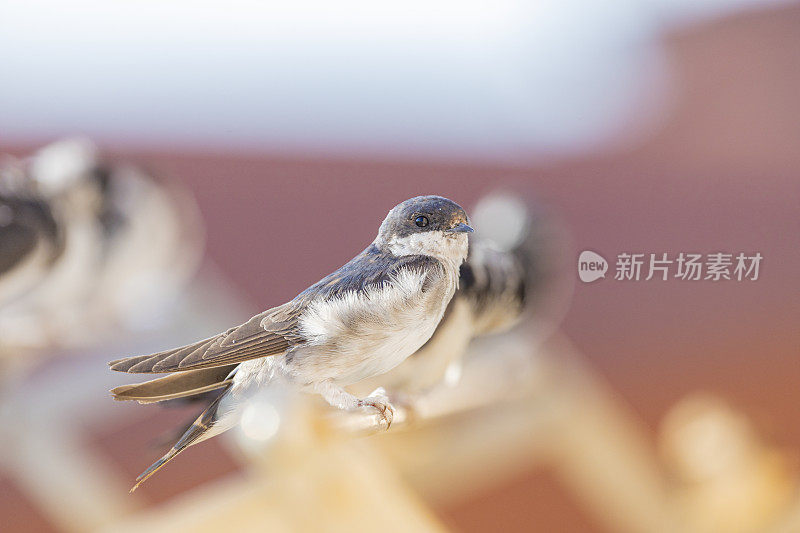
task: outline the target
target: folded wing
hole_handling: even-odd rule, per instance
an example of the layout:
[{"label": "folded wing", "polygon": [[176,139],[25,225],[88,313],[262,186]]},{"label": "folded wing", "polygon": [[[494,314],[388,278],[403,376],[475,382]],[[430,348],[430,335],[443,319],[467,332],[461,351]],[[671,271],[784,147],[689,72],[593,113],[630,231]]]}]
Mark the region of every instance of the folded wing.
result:
[{"label": "folded wing", "polygon": [[124,401],[137,401],[144,404],[197,396],[209,392],[228,387],[232,382],[232,373],[237,365],[226,365],[217,367],[191,370],[184,372],[172,373],[166,376],[139,384],[125,385],[112,389],[111,392],[115,400]]},{"label": "folded wing", "polygon": [[108,364],[112,370],[130,373],[156,373],[179,372],[235,365],[245,361],[283,353],[300,340],[295,332],[300,308],[291,302],[255,316],[243,324],[213,337],[185,346],[153,354],[126,358],[113,361]]}]

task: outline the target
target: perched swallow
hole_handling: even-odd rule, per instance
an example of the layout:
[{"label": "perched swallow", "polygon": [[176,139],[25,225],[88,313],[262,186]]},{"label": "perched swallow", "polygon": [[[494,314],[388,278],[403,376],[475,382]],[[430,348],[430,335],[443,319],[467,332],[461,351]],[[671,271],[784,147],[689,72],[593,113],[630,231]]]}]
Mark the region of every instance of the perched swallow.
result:
[{"label": "perched swallow", "polygon": [[331,405],[345,410],[365,406],[374,408],[389,427],[394,410],[381,389],[362,399],[347,392],[343,387],[390,370],[424,345],[431,338],[459,284],[459,269],[468,254],[468,233],[472,232],[466,212],[456,203],[438,196],[421,196],[406,201],[393,208],[384,220],[374,241],[352,260],[287,303],[258,314],[244,324],[197,343],[151,355],[126,358],[109,363],[113,370],[132,373],[173,373],[169,376],[144,383],[119,387],[111,391],[115,399],[147,403],[192,396],[214,390],[224,389],[167,453],[138,477],[134,489],[187,447],[231,428],[237,421],[248,391],[279,379],[306,391],[318,393]]}]

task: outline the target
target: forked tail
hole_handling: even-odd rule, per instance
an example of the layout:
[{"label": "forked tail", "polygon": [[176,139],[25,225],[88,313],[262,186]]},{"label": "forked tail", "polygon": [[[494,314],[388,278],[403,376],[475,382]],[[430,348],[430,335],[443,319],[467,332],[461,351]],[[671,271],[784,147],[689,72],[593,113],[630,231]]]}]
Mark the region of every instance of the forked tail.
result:
[{"label": "forked tail", "polygon": [[132,494],[140,485],[180,453],[191,445],[206,439],[220,432],[218,431],[210,431],[219,420],[218,411],[221,400],[228,394],[225,393],[216,398],[201,414],[184,433],[180,438],[167,453],[138,476],[136,480],[136,484],[129,490]]}]

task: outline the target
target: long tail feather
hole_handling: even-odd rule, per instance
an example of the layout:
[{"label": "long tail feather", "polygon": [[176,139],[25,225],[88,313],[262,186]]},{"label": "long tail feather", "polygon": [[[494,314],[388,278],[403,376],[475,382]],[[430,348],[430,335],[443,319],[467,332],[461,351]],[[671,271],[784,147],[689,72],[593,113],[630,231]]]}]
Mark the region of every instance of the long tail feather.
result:
[{"label": "long tail feather", "polygon": [[211,403],[192,424],[170,450],[163,456],[149,467],[137,477],[135,485],[130,490],[131,494],[143,483],[189,446],[207,438],[207,434],[214,424],[217,419],[217,412],[220,402],[225,395],[223,394]]}]

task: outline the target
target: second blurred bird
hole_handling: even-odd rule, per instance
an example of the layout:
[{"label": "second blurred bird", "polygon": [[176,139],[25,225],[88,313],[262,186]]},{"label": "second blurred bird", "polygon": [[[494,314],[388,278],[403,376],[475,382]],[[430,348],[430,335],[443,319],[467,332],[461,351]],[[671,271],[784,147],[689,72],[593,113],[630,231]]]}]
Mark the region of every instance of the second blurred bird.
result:
[{"label": "second blurred bird", "polygon": [[181,188],[154,178],[136,166],[108,161],[87,139],[69,139],[48,145],[26,159],[6,157],[0,166],[0,353],[30,355],[35,351],[92,346],[111,332],[157,325],[152,317],[163,317],[163,313],[196,270],[202,251],[201,225],[195,204]]}]

